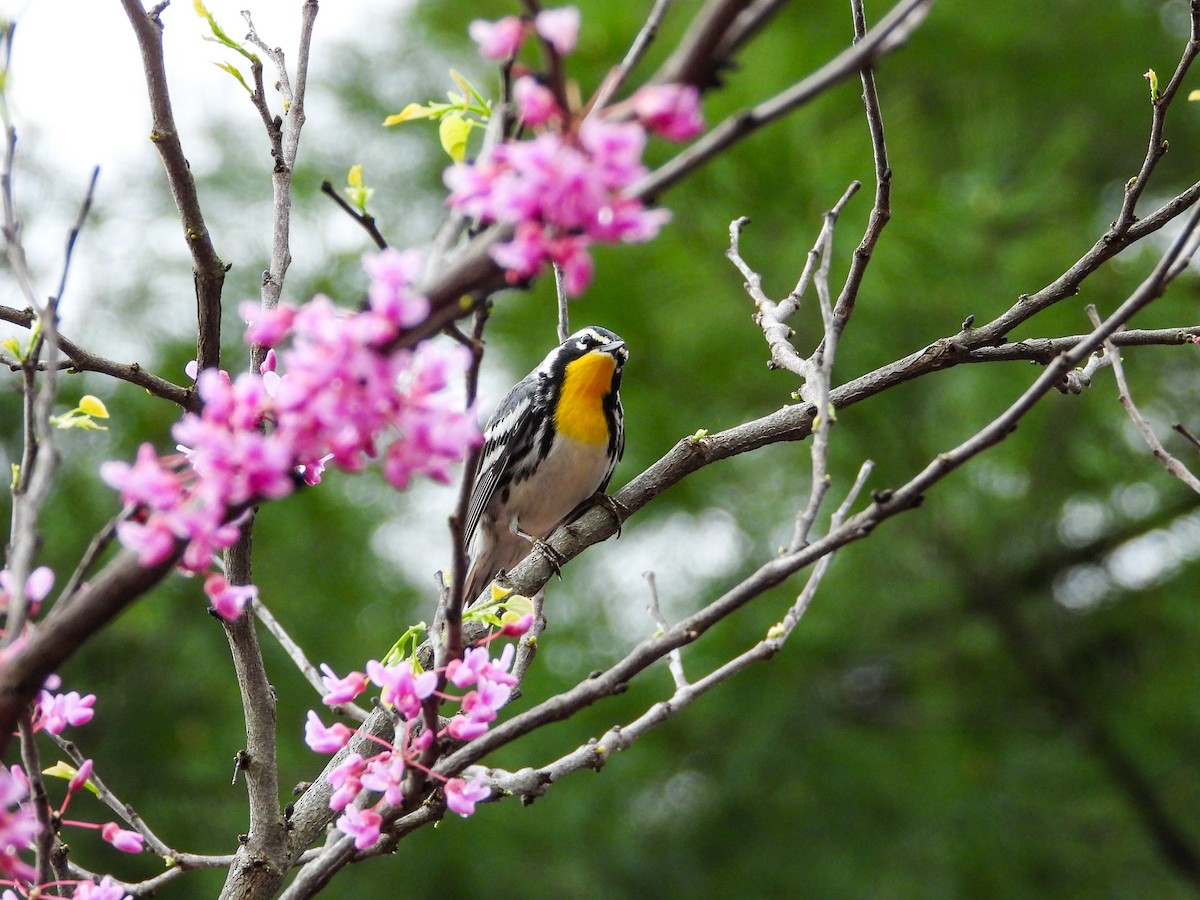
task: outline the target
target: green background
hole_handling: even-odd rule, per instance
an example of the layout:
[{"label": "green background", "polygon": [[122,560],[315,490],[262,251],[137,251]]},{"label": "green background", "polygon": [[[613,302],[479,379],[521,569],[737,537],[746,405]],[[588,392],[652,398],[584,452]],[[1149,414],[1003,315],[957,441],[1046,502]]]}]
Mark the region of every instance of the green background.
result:
[{"label": "green background", "polygon": [[[393,856],[342,872],[326,895],[473,897],[1187,897],[1200,890],[1200,875],[1164,850],[1163,829],[1200,849],[1200,611],[1195,590],[1200,533],[1195,497],[1165,473],[1131,431],[1107,371],[1082,396],[1049,395],[1008,440],[932,490],[922,507],[842,552],[783,654],[734,678],[612,760],[601,773],[577,772],[527,808],[510,800],[412,835]],[[1104,231],[1145,151],[1150,115],[1145,70],[1167,80],[1187,39],[1185,2],[943,3],[877,74],[894,177],[893,212],[841,347],[835,378],[842,382],[954,332],[969,314],[984,322],[1066,270]],[[872,163],[857,81],[847,83],[742,143],[662,198],[675,218],[652,245],[596,250],[596,283],[572,309],[572,323],[612,327],[632,348],[623,391],[629,448],[613,484],[618,487],[696,429],[720,430],[791,403],[793,377],[771,370],[738,274],[724,257],[730,219],[750,216],[741,251],[776,298],[794,286],[824,213],[854,178],[867,184],[838,224],[833,276],[843,272],[869,212]],[[198,581],[174,577],[120,618],[61,671],[69,687],[99,695],[95,722],[74,734],[103,777],[175,848],[227,854],[245,825],[243,787],[229,784],[243,738],[239,700],[222,629],[206,612]],[[369,245],[316,190],[362,161],[382,230],[398,246],[422,244],[442,202],[435,130],[421,123],[385,131],[377,123],[409,102],[441,95],[451,64],[493,95],[497,79],[464,39],[467,20],[513,11],[499,3],[419,5],[414,13],[363,22],[363,34],[313,62],[313,95],[297,177],[297,264],[286,295],[299,300],[321,290],[350,305],[365,289],[357,258]],[[674,488],[628,523],[621,541],[592,550],[548,589],[548,628],[516,712],[571,685],[653,632],[640,572],[654,570],[669,617],[686,616],[773,556],[808,492],[808,443],[774,447],[712,466]],[[408,623],[432,616],[432,570],[448,563],[448,490],[397,495],[374,473],[344,477],[261,511],[256,533],[255,579],[267,604],[314,659],[344,672],[382,654]],[[985,424],[1039,374],[1030,363],[1005,363],[939,372],[841,412],[832,436],[833,498],[842,497],[863,459],[875,461],[870,491],[898,484]],[[229,263],[227,367],[244,367],[235,302],[256,294],[269,228],[269,157],[237,86],[214,106],[201,196],[218,251]],[[120,291],[87,281],[97,335],[122,327],[143,363],[175,379],[190,355],[191,273],[151,149],[135,194],[153,225],[143,242],[171,248],[164,262],[123,270]],[[85,389],[103,395],[115,417],[107,434],[64,433],[65,469],[46,513],[44,561],[65,578],[95,529],[119,507],[94,474],[99,460],[131,457],[142,439],[166,448],[175,411],[132,387],[87,378],[63,386],[67,409]],[[704,103],[710,124],[793,83],[844,48],[851,34],[848,3],[788,4]],[[484,386],[493,400],[555,343],[550,285],[497,297]],[[487,762],[511,768],[544,764],[670,695],[670,675],[658,665],[619,696],[505,749]],[[1166,424],[1179,419],[1198,430],[1196,349],[1160,346],[1123,354],[1135,394],[1173,451],[1190,458]],[[1083,332],[1086,302],[1111,312],[1153,264],[1153,251],[1132,249],[1088,281],[1081,292],[1013,334],[1013,339]],[[584,2],[581,43],[568,68],[586,95],[624,51],[650,4]],[[802,587],[797,577],[730,618],[683,655],[693,679],[761,639]],[[317,700],[279,649],[267,644],[267,664],[278,693],[283,787],[312,778],[323,762],[301,744],[304,714]],[[1179,101],[1167,126],[1171,149],[1146,197],[1159,202],[1197,179],[1198,110]],[[1189,274],[1134,324],[1143,328],[1194,324],[1197,284]],[[130,879],[156,873],[155,859],[117,857],[86,835],[70,834],[74,859]],[[653,72],[699,4],[677,4],[638,74]],[[4,453],[18,454],[19,378],[0,381]],[[116,198],[100,195],[92,240],[121,240]],[[212,897],[222,878],[193,873],[160,896]],[[796,321],[800,349],[810,351],[820,323],[810,301]],[[647,155],[658,163],[676,151],[657,141]],[[167,28],[196,27],[172,8]],[[322,18],[356,14],[326,3]],[[41,172],[47,193],[67,188]]]}]

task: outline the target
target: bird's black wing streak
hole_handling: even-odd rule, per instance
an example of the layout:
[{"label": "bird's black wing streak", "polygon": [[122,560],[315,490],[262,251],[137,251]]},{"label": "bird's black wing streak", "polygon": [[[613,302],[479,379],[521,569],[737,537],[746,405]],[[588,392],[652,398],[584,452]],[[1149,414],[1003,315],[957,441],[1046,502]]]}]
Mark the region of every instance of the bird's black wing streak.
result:
[{"label": "bird's black wing streak", "polygon": [[498,423],[510,418],[510,424],[499,434],[487,440],[480,455],[480,465],[471,496],[464,534],[465,545],[469,548],[484,511],[493,497],[502,473],[508,468],[514,449],[523,445],[534,423],[531,411],[537,390],[538,380],[535,372],[518,382],[502,400],[485,427],[485,434],[492,433]]}]

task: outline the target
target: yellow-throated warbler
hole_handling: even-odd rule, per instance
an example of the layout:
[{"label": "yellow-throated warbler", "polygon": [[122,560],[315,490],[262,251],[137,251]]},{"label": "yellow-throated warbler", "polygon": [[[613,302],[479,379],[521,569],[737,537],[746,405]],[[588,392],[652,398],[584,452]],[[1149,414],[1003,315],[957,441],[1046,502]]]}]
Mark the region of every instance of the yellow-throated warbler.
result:
[{"label": "yellow-throated warbler", "polygon": [[532,540],[543,541],[596,493],[605,490],[624,449],[623,413],[618,393],[623,365],[629,356],[623,339],[605,328],[591,326],[579,330],[548,354],[541,364],[508,392],[488,421],[464,531],[470,562],[463,596],[469,604],[501,570],[507,571],[529,552]]}]

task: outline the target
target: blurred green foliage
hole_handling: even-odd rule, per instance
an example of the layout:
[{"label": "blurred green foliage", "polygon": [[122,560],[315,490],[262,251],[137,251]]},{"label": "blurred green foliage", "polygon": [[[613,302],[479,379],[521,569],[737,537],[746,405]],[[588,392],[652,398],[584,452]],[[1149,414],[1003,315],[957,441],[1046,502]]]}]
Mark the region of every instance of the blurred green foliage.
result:
[{"label": "blurred green foliage", "polygon": [[[922,507],[842,552],[785,653],[733,679],[594,773],[573,774],[528,808],[506,801],[411,836],[393,858],[350,868],[327,890],[328,896],[563,897],[1185,897],[1198,889],[1163,848],[1163,827],[1200,853],[1197,684],[1200,674],[1196,499],[1169,478],[1129,430],[1107,372],[1081,397],[1049,396],[1002,445],[934,489]],[[877,74],[894,177],[892,222],[878,247],[837,362],[841,382],[956,331],[968,314],[983,322],[1061,273],[1104,231],[1144,153],[1150,115],[1144,71],[1168,78],[1186,41],[1186,2],[944,3]],[[837,226],[835,272],[843,271],[868,215],[873,166],[857,83],[849,83],[748,139],[662,198],[675,219],[653,245],[598,250],[596,285],[572,309],[573,323],[599,322],[624,335],[633,351],[623,390],[630,441],[617,486],[697,429],[720,430],[791,403],[791,377],[770,371],[738,274],[724,257],[730,219],[752,217],[741,250],[775,297],[794,286],[824,213],[854,178],[867,184]],[[198,584],[174,577],[96,639],[62,671],[70,687],[99,694],[97,720],[76,735],[105,778],[175,847],[224,854],[245,826],[243,788],[230,782],[242,734],[240,705],[220,626],[206,614]],[[622,542],[596,549],[549,588],[547,632],[517,710],[570,686],[650,633],[645,591],[615,577],[636,547],[647,548],[670,614],[686,615],[771,557],[808,492],[807,444],[772,448],[698,472],[628,523]],[[363,289],[355,258],[370,245],[322,237],[343,221],[316,189],[363,160],[381,227],[399,246],[422,241],[441,201],[436,133],[420,124],[382,131],[382,117],[445,90],[444,59],[489,90],[497,81],[464,39],[467,18],[512,13],[515,4],[433,4],[364,25],[373,35],[314,62],[313,81],[339,103],[345,124],[331,130],[310,110],[296,204],[305,253],[287,293],[301,299],[320,289],[352,304]],[[452,491],[394,495],[374,474],[327,483],[259,514],[254,571],[266,602],[313,658],[343,672],[383,653],[407,623],[432,616],[432,571],[450,559],[443,524]],[[1038,375],[1035,366],[1016,362],[941,372],[840,412],[833,437],[833,497],[842,495],[865,458],[876,462],[870,490],[895,485],[983,426]],[[141,439],[166,447],[174,412],[131,388],[87,379],[114,414],[108,434],[65,433],[63,477],[46,513],[44,562],[64,576],[117,501],[93,476],[99,459],[131,457]],[[841,4],[788,4],[704,103],[710,123],[786,87],[846,46],[850,10]],[[232,303],[253,293],[263,262],[240,241],[249,220],[266,234],[270,169],[216,116],[220,161],[201,182],[219,252],[231,260],[229,368],[244,365]],[[506,768],[543,764],[669,695],[670,678],[660,665],[620,695],[489,759]],[[551,284],[499,297],[488,334],[500,380],[530,369],[555,340]],[[1193,420],[1200,383],[1194,348],[1137,348],[1124,354],[1135,394],[1159,424]],[[584,33],[568,69],[587,95],[631,40],[650,3],[583,3]],[[1086,329],[1085,302],[1109,312],[1149,269],[1151,255],[1135,249],[1089,280],[1079,296],[1029,323],[1015,337],[1068,335]],[[265,643],[278,696],[283,787],[312,778],[322,763],[301,745],[303,715],[316,699],[281,651]],[[725,622],[683,656],[693,678],[760,639],[801,587],[799,577]],[[1196,179],[1197,111],[1179,102],[1167,128],[1171,146],[1147,198],[1161,201]],[[688,526],[726,515],[734,562],[701,581],[676,566]],[[1197,281],[1189,275],[1135,325],[1193,324]],[[153,859],[114,859],[80,839],[76,858],[129,879],[157,871]],[[154,277],[179,315],[192,307],[186,262]],[[662,61],[697,3],[675,7],[639,73]],[[5,452],[17,454],[19,401],[11,378],[0,397]],[[162,895],[212,897],[222,878],[191,874]],[[145,352],[163,372],[180,372],[189,347],[160,343]],[[136,328],[150,287],[121,298],[97,295]],[[810,303],[796,324],[800,349],[811,350],[820,323]],[[146,203],[167,202],[148,154]],[[84,391],[66,382],[67,409]],[[638,542],[661,525],[668,539]]]}]

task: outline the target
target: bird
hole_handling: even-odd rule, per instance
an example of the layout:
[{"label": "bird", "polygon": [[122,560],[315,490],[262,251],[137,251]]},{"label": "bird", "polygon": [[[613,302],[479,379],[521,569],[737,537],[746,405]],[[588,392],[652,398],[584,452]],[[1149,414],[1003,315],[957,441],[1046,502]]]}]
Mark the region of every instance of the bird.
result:
[{"label": "bird", "polygon": [[483,429],[483,441],[462,536],[470,561],[464,583],[464,599],[469,605],[502,572],[507,572],[536,545],[541,545],[559,526],[571,520],[596,494],[603,496],[624,449],[624,425],[619,386],[628,351],[625,341],[612,331],[597,325],[581,328],[548,353],[544,360],[505,394]]}]

